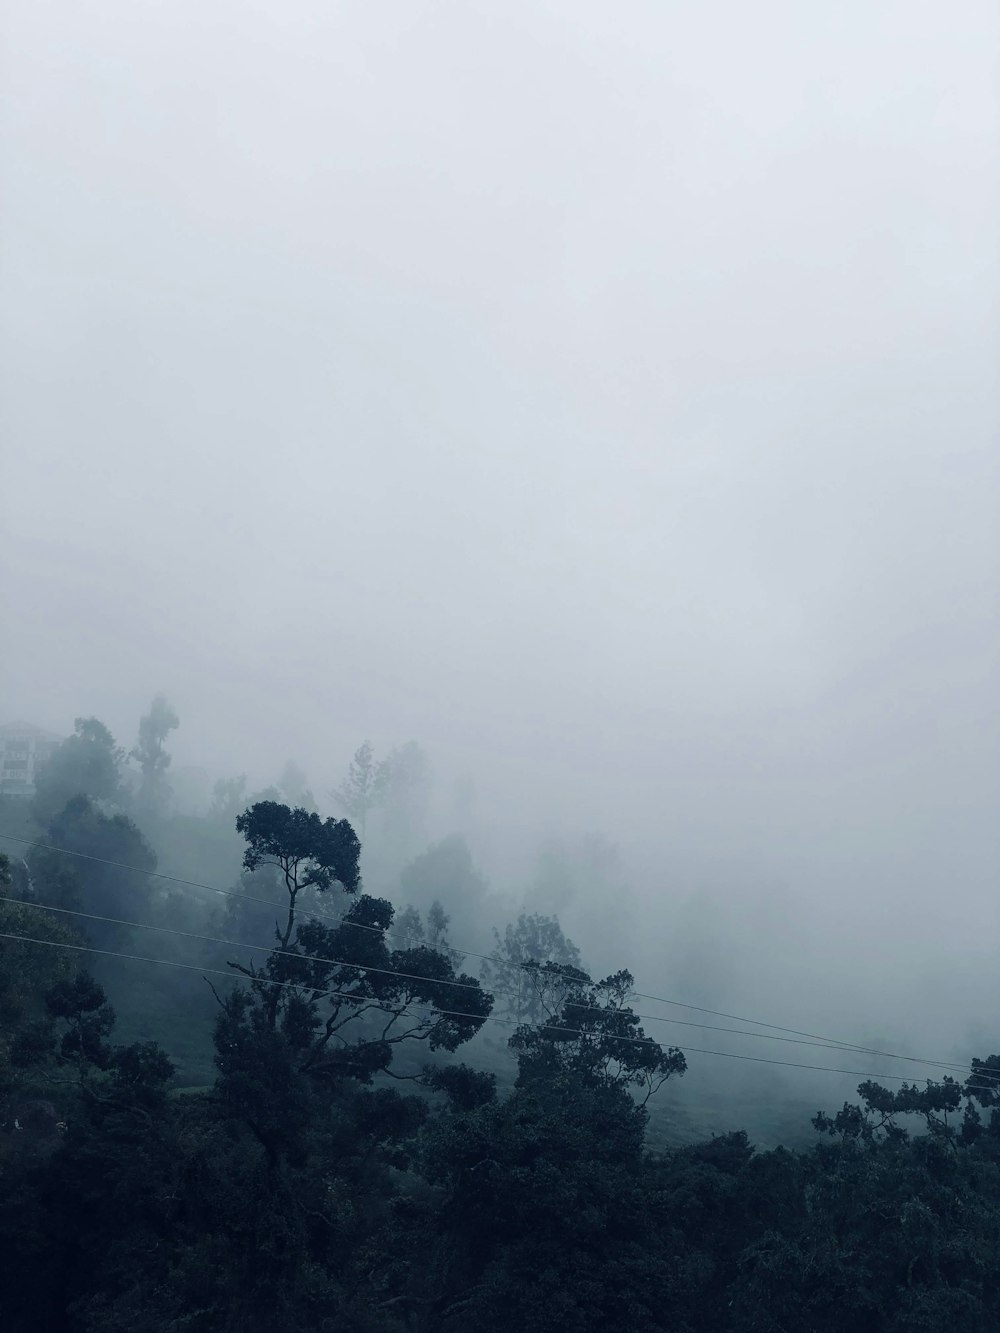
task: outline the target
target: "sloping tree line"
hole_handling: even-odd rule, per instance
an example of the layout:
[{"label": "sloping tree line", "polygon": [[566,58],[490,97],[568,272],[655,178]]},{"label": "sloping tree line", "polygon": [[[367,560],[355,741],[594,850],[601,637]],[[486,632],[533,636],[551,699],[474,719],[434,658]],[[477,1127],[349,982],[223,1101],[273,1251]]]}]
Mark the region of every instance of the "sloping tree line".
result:
[{"label": "sloping tree line", "polygon": [[[15,1333],[352,1331],[359,1333],[654,1330],[776,1333],[1000,1328],[1000,1056],[973,1061],[968,1077],[887,1090],[871,1079],[858,1086],[859,1102],[817,1117],[814,1150],[757,1153],[741,1131],[653,1157],[644,1146],[649,1098],[686,1068],[684,1053],[649,1039],[629,1004],[633,978],[624,970],[594,981],[553,917],[523,915],[497,942],[478,979],[447,942],[446,913],[423,918],[363,892],[354,825],[269,798],[248,803],[236,816],[247,881],[283,907],[266,912],[271,949],[229,948],[227,981],[210,973],[215,1077],[210,1089],[177,1095],[173,1062],[154,1042],[116,1040],[117,1018],[101,984],[66,945],[116,947],[112,924],[47,916],[31,906],[32,896],[126,919],[156,861],[138,828],[114,801],[121,756],[106,729],[81,723],[38,795],[48,840],[100,859],[79,861],[39,846],[28,857],[30,880],[0,871],[0,1326]],[[500,1094],[493,1074],[456,1059],[494,1015],[510,1025],[516,1084]]]}]

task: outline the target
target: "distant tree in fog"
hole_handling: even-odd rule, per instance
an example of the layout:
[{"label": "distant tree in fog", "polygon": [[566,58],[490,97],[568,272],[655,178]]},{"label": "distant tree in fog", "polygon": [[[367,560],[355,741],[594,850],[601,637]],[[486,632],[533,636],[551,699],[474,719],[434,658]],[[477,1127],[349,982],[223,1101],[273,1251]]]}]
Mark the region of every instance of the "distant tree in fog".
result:
[{"label": "distant tree in fog", "polygon": [[[122,813],[107,815],[85,795],[74,796],[48,826],[48,839],[66,853],[40,842],[29,851],[28,862],[34,892],[41,901],[64,908],[127,921],[143,920],[152,892],[150,873],[156,868],[156,857],[136,825]],[[97,946],[117,948],[130,934],[128,928],[105,921],[80,919],[80,928]]]},{"label": "distant tree in fog", "polygon": [[56,981],[69,977],[76,962],[68,951],[22,943],[8,936],[25,936],[55,944],[76,942],[80,937],[74,934],[70,917],[57,918],[14,899],[10,861],[0,853],[0,1013],[4,1017],[0,1027],[0,1120],[8,1097],[16,1087],[30,1058],[44,1044],[45,1034],[40,1021],[44,1013],[43,996]]},{"label": "distant tree in fog", "polygon": [[570,987],[586,979],[579,949],[563,932],[556,917],[521,913],[515,925],[507,925],[503,936],[494,928],[496,947],[480,968],[482,980],[496,995],[498,1004],[521,1021],[538,1023],[558,1012]]},{"label": "distant tree in fog", "polygon": [[406,855],[425,835],[431,783],[430,765],[427,753],[416,741],[410,741],[393,750],[384,764],[384,796],[381,803],[384,809],[386,834],[398,853]]},{"label": "distant tree in fog", "polygon": [[427,916],[427,939],[432,948],[445,949],[450,918],[439,901],[435,900],[428,911]]},{"label": "distant tree in fog", "polygon": [[230,778],[220,778],[214,783],[212,800],[208,818],[231,825],[246,804],[247,774],[241,774]]},{"label": "distant tree in fog", "polygon": [[622,871],[620,854],[617,846],[598,830],[591,830],[572,838],[550,838],[544,841],[539,849],[536,874],[530,897],[540,910],[551,912],[563,911],[573,901],[582,901],[592,906],[610,893],[617,893],[621,885]]},{"label": "distant tree in fog", "polygon": [[316,811],[316,803],[312,792],[308,786],[308,780],[305,773],[294,760],[289,760],[285,765],[279,783],[281,794],[290,806],[302,808],[312,811]]},{"label": "distant tree in fog", "polygon": [[393,938],[401,948],[412,948],[424,943],[426,935],[420,912],[414,906],[409,906],[396,913],[393,926]]},{"label": "distant tree in fog", "polygon": [[137,801],[138,811],[148,814],[163,813],[172,792],[165,776],[172,759],[165,749],[165,741],[170,732],[179,726],[179,719],[175,711],[162,694],[153,699],[148,713],[140,719],[137,743],[129,755],[138,762],[141,772]]},{"label": "distant tree in fog", "polygon": [[424,945],[447,956],[457,968],[464,959],[464,955],[449,944],[448,937],[450,918],[439,901],[435,900],[427,911],[425,924],[418,909],[411,905],[398,912],[394,918],[392,938],[399,947],[412,948]]},{"label": "distant tree in fog", "polygon": [[269,949],[276,934],[280,934],[280,917],[284,908],[281,898],[283,888],[277,868],[273,866],[263,866],[253,873],[243,869],[240,876],[239,888],[228,897],[221,912],[222,925],[221,933],[228,939],[260,948]]},{"label": "distant tree in fog", "polygon": [[489,887],[485,878],[476,868],[470,850],[463,838],[453,835],[433,845],[406,865],[400,873],[401,894],[405,902],[430,916],[436,909],[447,913],[447,919],[457,921],[456,930],[464,937],[480,934],[482,906]]},{"label": "distant tree in fog", "polygon": [[384,801],[388,785],[389,770],[387,761],[376,761],[371,743],[366,740],[355,752],[344,782],[330,794],[356,826],[363,842],[366,836],[368,814]]},{"label": "distant tree in fog", "polygon": [[464,774],[455,781],[452,788],[454,826],[465,834],[470,834],[476,822],[477,790],[475,782],[470,774]]},{"label": "distant tree in fog", "polygon": [[635,893],[627,882],[625,867],[618,846],[598,828],[590,828],[574,835],[547,839],[540,847],[534,881],[525,897],[526,905],[537,911],[554,914],[571,923],[594,965],[603,969],[632,948],[636,929],[634,917]]},{"label": "distant tree in fog", "polygon": [[74,734],[62,743],[40,771],[36,779],[36,790],[32,802],[32,814],[37,823],[45,828],[71,798],[81,794],[95,800],[116,802],[122,795],[122,769],[125,753],[116,743],[109,729],[95,717],[75,719]]}]

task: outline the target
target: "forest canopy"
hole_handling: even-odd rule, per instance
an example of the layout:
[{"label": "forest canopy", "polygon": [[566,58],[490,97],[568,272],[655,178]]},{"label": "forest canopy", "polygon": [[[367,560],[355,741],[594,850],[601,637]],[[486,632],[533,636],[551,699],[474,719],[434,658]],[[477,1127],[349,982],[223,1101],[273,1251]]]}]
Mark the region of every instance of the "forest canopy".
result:
[{"label": "forest canopy", "polygon": [[[815,1114],[813,1147],[757,1150],[741,1129],[654,1150],[646,1139],[657,1092],[688,1069],[688,1056],[646,1033],[628,968],[595,978],[555,915],[526,911],[492,930],[493,949],[468,952],[450,937],[453,916],[469,929],[496,900],[460,838],[433,843],[407,861],[424,764],[417,746],[395,752],[401,778],[375,777],[370,747],[359,747],[337,800],[397,857],[400,906],[365,889],[361,841],[351,821],[285,802],[280,786],[249,796],[243,779],[219,785],[201,817],[171,815],[165,743],[177,715],[156,700],[130,757],[97,719],[81,719],[42,773],[31,805],[21,804],[24,855],[0,860],[0,1239],[8,1259],[2,1309],[4,1329],[110,1333],[114,1330],[356,1330],[361,1333],[528,1329],[782,1330],[995,1328],[1000,1320],[1000,1056],[983,1055],[965,1073],[889,1088],[866,1078],[855,1102]],[[197,876],[159,875],[160,858],[182,844]],[[218,864],[230,865],[231,889],[210,889]],[[157,1039],[148,1036],[150,1004],[160,1006]],[[305,776],[290,766],[285,780],[301,795]],[[394,799],[406,814],[381,819]]]}]

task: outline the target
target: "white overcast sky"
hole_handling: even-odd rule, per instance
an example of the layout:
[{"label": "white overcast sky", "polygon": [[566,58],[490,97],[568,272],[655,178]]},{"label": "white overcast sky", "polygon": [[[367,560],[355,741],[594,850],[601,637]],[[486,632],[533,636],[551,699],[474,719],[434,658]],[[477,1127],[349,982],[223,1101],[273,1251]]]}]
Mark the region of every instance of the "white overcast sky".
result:
[{"label": "white overcast sky", "polygon": [[127,743],[151,694],[164,690],[182,714],[177,760],[272,778],[292,754],[324,790],[360,740],[424,742],[443,781],[468,770],[505,829],[596,824],[629,847],[774,872],[803,893],[844,886],[856,901],[968,904],[996,925],[1000,540],[999,12],[993,0],[759,0],[392,3],[285,0],[5,0],[0,88],[0,239],[2,618],[0,713],[66,731],[78,713],[101,715]]}]

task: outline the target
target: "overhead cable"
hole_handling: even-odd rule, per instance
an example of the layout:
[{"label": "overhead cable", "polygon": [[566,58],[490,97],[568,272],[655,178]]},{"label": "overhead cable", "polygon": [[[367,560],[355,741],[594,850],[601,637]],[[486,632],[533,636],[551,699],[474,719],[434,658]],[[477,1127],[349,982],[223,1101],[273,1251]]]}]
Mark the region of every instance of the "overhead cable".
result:
[{"label": "overhead cable", "polygon": [[[964,1070],[965,1066],[952,1061],[915,1057],[885,1051],[840,1039],[712,1009],[644,992],[631,991],[630,996],[682,1008],[709,1016],[718,1017],[769,1029],[787,1036],[806,1039],[802,1044],[818,1044],[822,1047],[909,1061],[936,1067]],[[221,889],[215,886],[134,866],[85,853],[0,832],[0,837],[64,854],[161,879],[235,899],[265,905],[280,913],[288,910],[288,903],[280,904],[239,891]],[[304,908],[308,915],[335,925],[358,929],[399,938],[400,932],[350,921],[346,918]],[[491,956],[456,947],[456,951],[466,956],[490,962],[494,961]],[[682,1025],[682,1021],[654,1015],[644,1015],[649,1021],[672,1022]],[[526,969],[541,965],[539,960],[530,960],[520,965]],[[709,1025],[704,1025],[705,1030],[717,1030]],[[683,1026],[703,1026],[685,1022]],[[752,1036],[765,1034],[739,1033]]]},{"label": "overhead cable", "polygon": [[[433,984],[480,991],[484,989],[479,981],[461,982],[310,954],[306,955],[295,951],[200,934],[162,925],[136,922],[28,900],[17,900],[19,906],[72,916],[133,929],[145,929],[206,943],[218,944],[291,958],[306,963],[316,963]],[[906,1061],[928,1067],[935,1067],[964,1073],[968,1066],[956,1062],[917,1057],[860,1046],[852,1046],[737,1029],[644,1013],[632,1013],[636,1019],[689,1027],[695,1029],[812,1047],[818,1049],[843,1050]],[[600,1006],[563,1000],[563,1008],[604,1013]]]},{"label": "overhead cable", "polygon": [[[247,980],[243,974],[165,959],[153,958],[116,951],[41,939],[0,931],[0,938],[145,963],[223,976],[236,981]],[[813,1065],[692,1047],[685,1048],[695,1053],[777,1066],[908,1083],[909,1079],[905,1076]],[[327,990],[301,983],[279,981],[261,977],[253,977],[255,984],[309,991],[321,998],[332,996],[397,1015],[426,1019],[426,1015],[407,1009],[390,1008],[366,997],[346,992]],[[435,1008],[434,1012],[443,1017],[474,1020],[478,1023],[491,1022],[508,1027],[519,1027],[518,1022],[493,1016]],[[611,1034],[604,1039],[621,1044],[640,1046],[647,1050],[656,1044],[652,1038],[634,1038]],[[543,1033],[577,1038],[587,1035],[576,1029],[548,1023],[538,1029]],[[960,1086],[970,1090],[995,1091],[994,1085],[966,1083]]]}]

